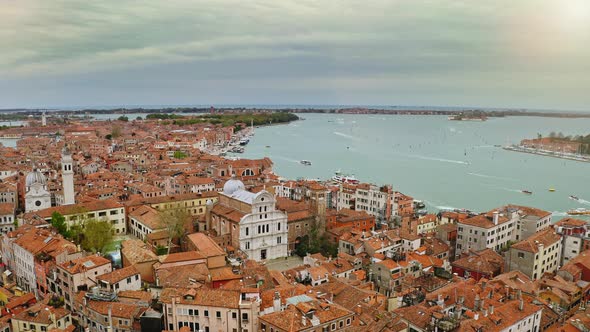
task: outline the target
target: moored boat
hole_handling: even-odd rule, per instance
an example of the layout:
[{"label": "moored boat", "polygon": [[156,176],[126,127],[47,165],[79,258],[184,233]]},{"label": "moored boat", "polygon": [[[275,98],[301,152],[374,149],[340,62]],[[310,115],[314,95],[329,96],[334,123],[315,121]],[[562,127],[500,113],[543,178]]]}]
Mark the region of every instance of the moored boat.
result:
[{"label": "moored boat", "polygon": [[576,208],[578,209],[573,209],[566,212],[570,215],[590,215],[590,210],[585,208]]}]

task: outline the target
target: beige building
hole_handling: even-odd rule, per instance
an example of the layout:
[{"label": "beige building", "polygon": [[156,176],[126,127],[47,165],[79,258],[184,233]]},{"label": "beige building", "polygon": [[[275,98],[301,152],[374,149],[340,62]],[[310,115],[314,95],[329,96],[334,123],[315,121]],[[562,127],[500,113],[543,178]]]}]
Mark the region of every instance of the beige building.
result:
[{"label": "beige building", "polygon": [[27,213],[23,219],[28,220],[38,217],[50,223],[53,212],[57,212],[64,216],[69,227],[75,224],[82,224],[86,221],[92,219],[109,222],[112,226],[112,231],[113,235],[122,234],[126,234],[126,216],[124,206],[113,199],[107,199],[69,205],[65,205],[53,207],[33,212]]},{"label": "beige building", "polygon": [[457,222],[456,257],[460,257],[463,252],[467,252],[471,250],[478,251],[488,248],[498,251],[507,246],[508,242],[516,240],[518,215],[515,212],[508,214],[497,211],[492,211]]},{"label": "beige building", "polygon": [[146,240],[146,235],[156,232],[161,231],[165,229],[163,222],[161,220],[160,212],[157,210],[147,205],[142,205],[128,214],[129,218],[129,232],[136,237],[142,240]]},{"label": "beige building", "polygon": [[196,289],[164,288],[160,297],[163,306],[164,316],[164,327],[171,331],[177,331],[182,327],[189,327],[191,331],[219,331],[232,332],[236,331],[249,332],[258,331],[258,315],[260,308],[260,299],[258,290],[253,290],[249,293],[244,291],[213,289]]},{"label": "beige building", "polygon": [[79,291],[86,291],[97,285],[97,280],[98,276],[112,272],[112,267],[111,262],[107,259],[97,255],[93,255],[72,260],[58,265],[54,275],[49,277],[50,289],[52,289],[51,284],[55,284],[56,293],[60,296],[64,296],[65,307],[69,310],[73,310],[74,298]]},{"label": "beige building", "polygon": [[530,237],[511,246],[505,258],[506,271],[519,270],[533,280],[541,278],[544,273],[554,273],[559,267],[562,252],[561,243],[561,236],[555,232],[552,228],[548,228],[536,233]]},{"label": "beige building", "polygon": [[115,270],[109,273],[103,274],[97,277],[96,279],[100,287],[105,290],[114,293],[118,293],[121,291],[132,291],[141,290],[142,282],[139,271],[133,266],[129,266],[121,269]]},{"label": "beige building", "polygon": [[30,307],[15,315],[11,318],[12,328],[12,332],[29,332],[34,331],[45,332],[57,329],[65,330],[72,325],[72,320],[70,312],[63,308],[57,308],[57,309],[42,303],[38,303]]}]

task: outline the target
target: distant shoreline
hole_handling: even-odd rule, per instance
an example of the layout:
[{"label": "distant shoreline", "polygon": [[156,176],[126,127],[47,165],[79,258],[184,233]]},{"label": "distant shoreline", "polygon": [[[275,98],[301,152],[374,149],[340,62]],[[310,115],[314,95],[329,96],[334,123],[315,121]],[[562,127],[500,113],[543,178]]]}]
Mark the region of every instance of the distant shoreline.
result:
[{"label": "distant shoreline", "polygon": [[[307,108],[287,107],[283,108],[245,107],[226,107],[214,109],[214,113],[221,114],[228,113],[232,114],[241,113],[264,113],[277,112],[331,114],[357,114],[380,115],[420,115],[451,116],[461,115],[467,118],[484,116],[488,118],[516,116],[548,117],[555,118],[590,118],[590,112],[567,112],[545,111],[510,110],[461,109],[401,109],[359,108],[355,107],[345,108]],[[152,114],[160,113],[167,114],[173,113],[178,114],[211,114],[211,107],[179,107],[175,108],[124,108],[69,110],[48,110],[51,115],[70,116],[85,116],[91,114],[120,114],[120,115],[141,113]],[[5,109],[0,111],[7,114],[0,114],[0,120],[25,120],[29,115],[39,116],[46,110],[36,109]]]},{"label": "distant shoreline", "polygon": [[590,162],[590,156],[578,155],[569,155],[555,152],[524,147],[525,146],[506,146],[502,148],[508,151],[512,151],[516,152],[533,154],[543,156],[562,159],[577,161],[582,162],[586,162],[586,163]]}]

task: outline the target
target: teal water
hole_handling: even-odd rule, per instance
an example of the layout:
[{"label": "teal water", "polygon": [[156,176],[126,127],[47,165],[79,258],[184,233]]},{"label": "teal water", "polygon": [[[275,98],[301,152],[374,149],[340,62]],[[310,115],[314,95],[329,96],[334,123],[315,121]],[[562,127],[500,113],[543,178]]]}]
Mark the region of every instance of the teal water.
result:
[{"label": "teal water", "polygon": [[[289,124],[257,128],[242,158],[270,157],[274,162],[274,171],[281,176],[293,179],[301,177],[327,179],[338,169],[354,175],[362,181],[380,184],[392,184],[394,188],[418,199],[424,200],[432,211],[442,208],[465,208],[477,211],[486,211],[508,203],[537,207],[553,212],[557,219],[565,216],[568,209],[583,207],[590,208],[590,164],[508,151],[494,146],[517,142],[524,138],[536,137],[537,133],[547,134],[552,131],[568,134],[587,134],[590,129],[590,119],[568,119],[529,117],[515,117],[492,119],[485,122],[464,122],[450,121],[444,116],[393,116],[322,114],[303,114],[304,120]],[[303,159],[310,160],[313,166],[304,166],[298,162]],[[521,193],[522,189],[534,191],[532,196]],[[580,201],[569,200],[569,195],[579,196]],[[555,188],[557,192],[549,192],[548,188]]]}]

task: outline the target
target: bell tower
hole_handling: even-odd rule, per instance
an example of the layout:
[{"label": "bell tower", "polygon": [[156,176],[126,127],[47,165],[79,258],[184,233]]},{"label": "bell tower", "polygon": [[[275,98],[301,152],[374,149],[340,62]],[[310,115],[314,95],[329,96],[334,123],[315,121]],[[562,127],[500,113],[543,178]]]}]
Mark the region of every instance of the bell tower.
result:
[{"label": "bell tower", "polygon": [[74,181],[73,164],[73,160],[70,152],[68,148],[64,147],[62,151],[62,175],[63,187],[64,201],[64,205],[68,205],[75,204]]},{"label": "bell tower", "polygon": [[326,196],[326,189],[320,186],[315,187],[311,185],[310,190],[310,200],[312,211],[316,215],[316,219],[318,223],[318,228],[321,235],[324,232],[326,227],[326,211],[327,207]]}]

